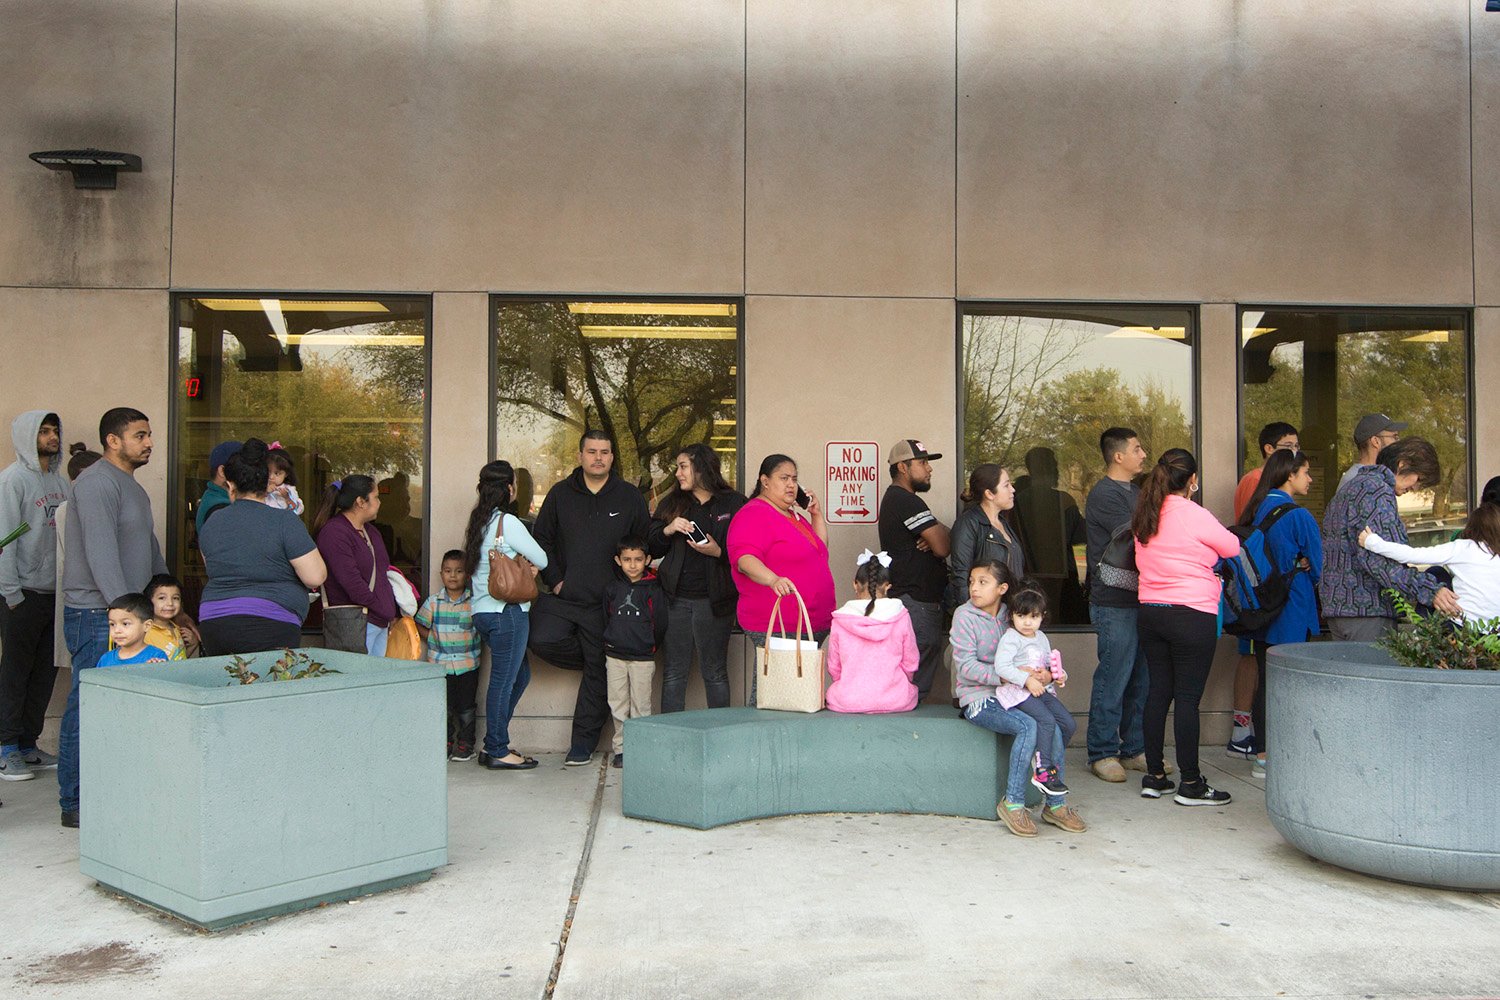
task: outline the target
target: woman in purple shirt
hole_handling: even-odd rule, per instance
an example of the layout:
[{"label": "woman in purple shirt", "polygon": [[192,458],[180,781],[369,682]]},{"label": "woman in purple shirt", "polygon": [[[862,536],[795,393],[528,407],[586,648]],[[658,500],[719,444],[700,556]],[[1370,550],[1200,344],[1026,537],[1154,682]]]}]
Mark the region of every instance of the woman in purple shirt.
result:
[{"label": "woman in purple shirt", "polygon": [[205,522],[199,541],[208,577],[198,613],[204,654],[210,655],[236,654],[300,646],[301,628],[308,609],[308,591],[322,585],[327,573],[323,559],[300,519],[290,512],[265,505],[268,482],[267,445],[252,437],[224,466],[231,503]]},{"label": "woman in purple shirt", "polygon": [[398,611],[387,573],[390,562],[382,537],[371,525],[379,513],[380,499],[374,478],[364,475],[351,475],[330,485],[314,523],[318,548],[328,566],[326,601],[329,606],[357,605],[366,609],[366,651],[371,656],[384,656],[390,623],[397,617]]}]

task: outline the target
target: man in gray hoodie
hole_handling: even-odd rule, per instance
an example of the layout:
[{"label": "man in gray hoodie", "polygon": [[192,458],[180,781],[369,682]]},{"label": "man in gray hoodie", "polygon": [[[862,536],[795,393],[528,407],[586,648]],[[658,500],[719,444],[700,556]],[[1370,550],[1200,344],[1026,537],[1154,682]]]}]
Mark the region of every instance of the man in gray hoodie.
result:
[{"label": "man in gray hoodie", "polygon": [[77,477],[67,511],[64,536],[65,558],[63,577],[64,630],[72,661],[71,687],[61,729],[58,770],[59,794],[63,827],[79,826],[79,678],[83,670],[95,668],[108,646],[108,604],[126,594],[142,591],[152,575],[168,571],[155,533],[149,496],[135,478],[135,472],[149,461],[152,451],[151,427],[145,413],[121,406],[105,412],[99,427],[104,456]]},{"label": "man in gray hoodie", "polygon": [[30,410],[16,417],[11,429],[16,461],[0,472],[0,540],[8,537],[25,523],[27,531],[0,550],[0,670],[0,779],[16,781],[34,778],[36,770],[56,767],[57,759],[37,747],[55,680],[54,627],[56,604],[56,510],[68,497],[67,481],[61,474],[61,432],[59,416],[46,410]]}]

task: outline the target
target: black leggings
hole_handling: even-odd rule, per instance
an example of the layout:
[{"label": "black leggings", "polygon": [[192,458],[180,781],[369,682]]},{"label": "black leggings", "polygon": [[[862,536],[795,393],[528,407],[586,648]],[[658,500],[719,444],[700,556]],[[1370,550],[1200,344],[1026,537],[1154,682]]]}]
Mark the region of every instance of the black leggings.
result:
[{"label": "black leggings", "polygon": [[1056,696],[1048,692],[1039,697],[1032,695],[1014,707],[1034,719],[1037,726],[1036,746],[1042,768],[1058,768],[1062,762],[1053,758],[1052,750],[1055,744],[1052,735],[1054,727],[1061,733],[1063,747],[1067,744],[1076,732],[1076,721]]},{"label": "black leggings", "polygon": [[1142,604],[1138,618],[1138,635],[1149,669],[1149,689],[1144,713],[1145,749],[1149,773],[1156,775],[1164,774],[1164,746],[1166,715],[1173,708],[1177,764],[1184,784],[1201,780],[1198,748],[1200,732],[1199,707],[1216,650],[1218,630],[1216,615],[1184,606]]},{"label": "black leggings", "polygon": [[1252,744],[1254,752],[1258,755],[1266,752],[1266,677],[1268,645],[1258,640],[1254,644],[1254,655],[1257,667],[1258,680],[1252,707],[1252,717],[1254,729]]},{"label": "black leggings", "polygon": [[199,622],[203,654],[209,656],[247,653],[301,647],[301,625],[282,622],[251,615],[233,615]]}]

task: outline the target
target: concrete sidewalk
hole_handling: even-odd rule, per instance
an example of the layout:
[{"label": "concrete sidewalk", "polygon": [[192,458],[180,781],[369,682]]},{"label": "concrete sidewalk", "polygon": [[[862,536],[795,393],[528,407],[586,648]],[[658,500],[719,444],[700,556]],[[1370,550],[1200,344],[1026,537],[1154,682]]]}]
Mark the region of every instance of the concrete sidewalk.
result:
[{"label": "concrete sidewalk", "polygon": [[943,995],[1070,997],[1439,997],[1500,996],[1500,896],[1433,891],[1373,880],[1313,862],[1283,843],[1265,818],[1262,793],[1244,765],[1204,748],[1212,778],[1237,796],[1228,807],[1191,809],[1139,799],[1136,783],[1111,787],[1085,774],[1080,754],[1070,754],[1074,803],[1092,827],[1078,836],[1044,825],[1036,840],[1015,839],[999,824],[939,817],[826,815],[758,821],[702,832],[624,819],[619,812],[619,771],[563,767],[553,755],[534,772],[490,774],[472,765],[450,766],[451,863],[426,884],[214,935],[199,933],[100,891],[77,872],[76,834],[59,828],[51,777],[0,786],[0,843],[5,862],[0,996],[73,998],[196,997],[543,998],[577,884],[580,888],[554,994],[560,1000],[613,997],[927,997]]}]

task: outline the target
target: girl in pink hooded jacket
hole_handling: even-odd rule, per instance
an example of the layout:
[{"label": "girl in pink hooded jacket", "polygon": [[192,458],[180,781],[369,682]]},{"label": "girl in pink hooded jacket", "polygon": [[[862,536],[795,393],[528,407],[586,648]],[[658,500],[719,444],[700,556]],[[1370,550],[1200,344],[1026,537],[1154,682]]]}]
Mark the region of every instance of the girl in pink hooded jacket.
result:
[{"label": "girl in pink hooded jacket", "polygon": [[910,711],[917,705],[918,693],[912,681],[919,655],[909,614],[900,600],[885,596],[890,587],[889,573],[890,557],[884,552],[873,554],[867,549],[859,557],[853,586],[856,598],[833,613],[825,661],[832,683],[826,694],[826,707],[835,712],[872,714]]}]

